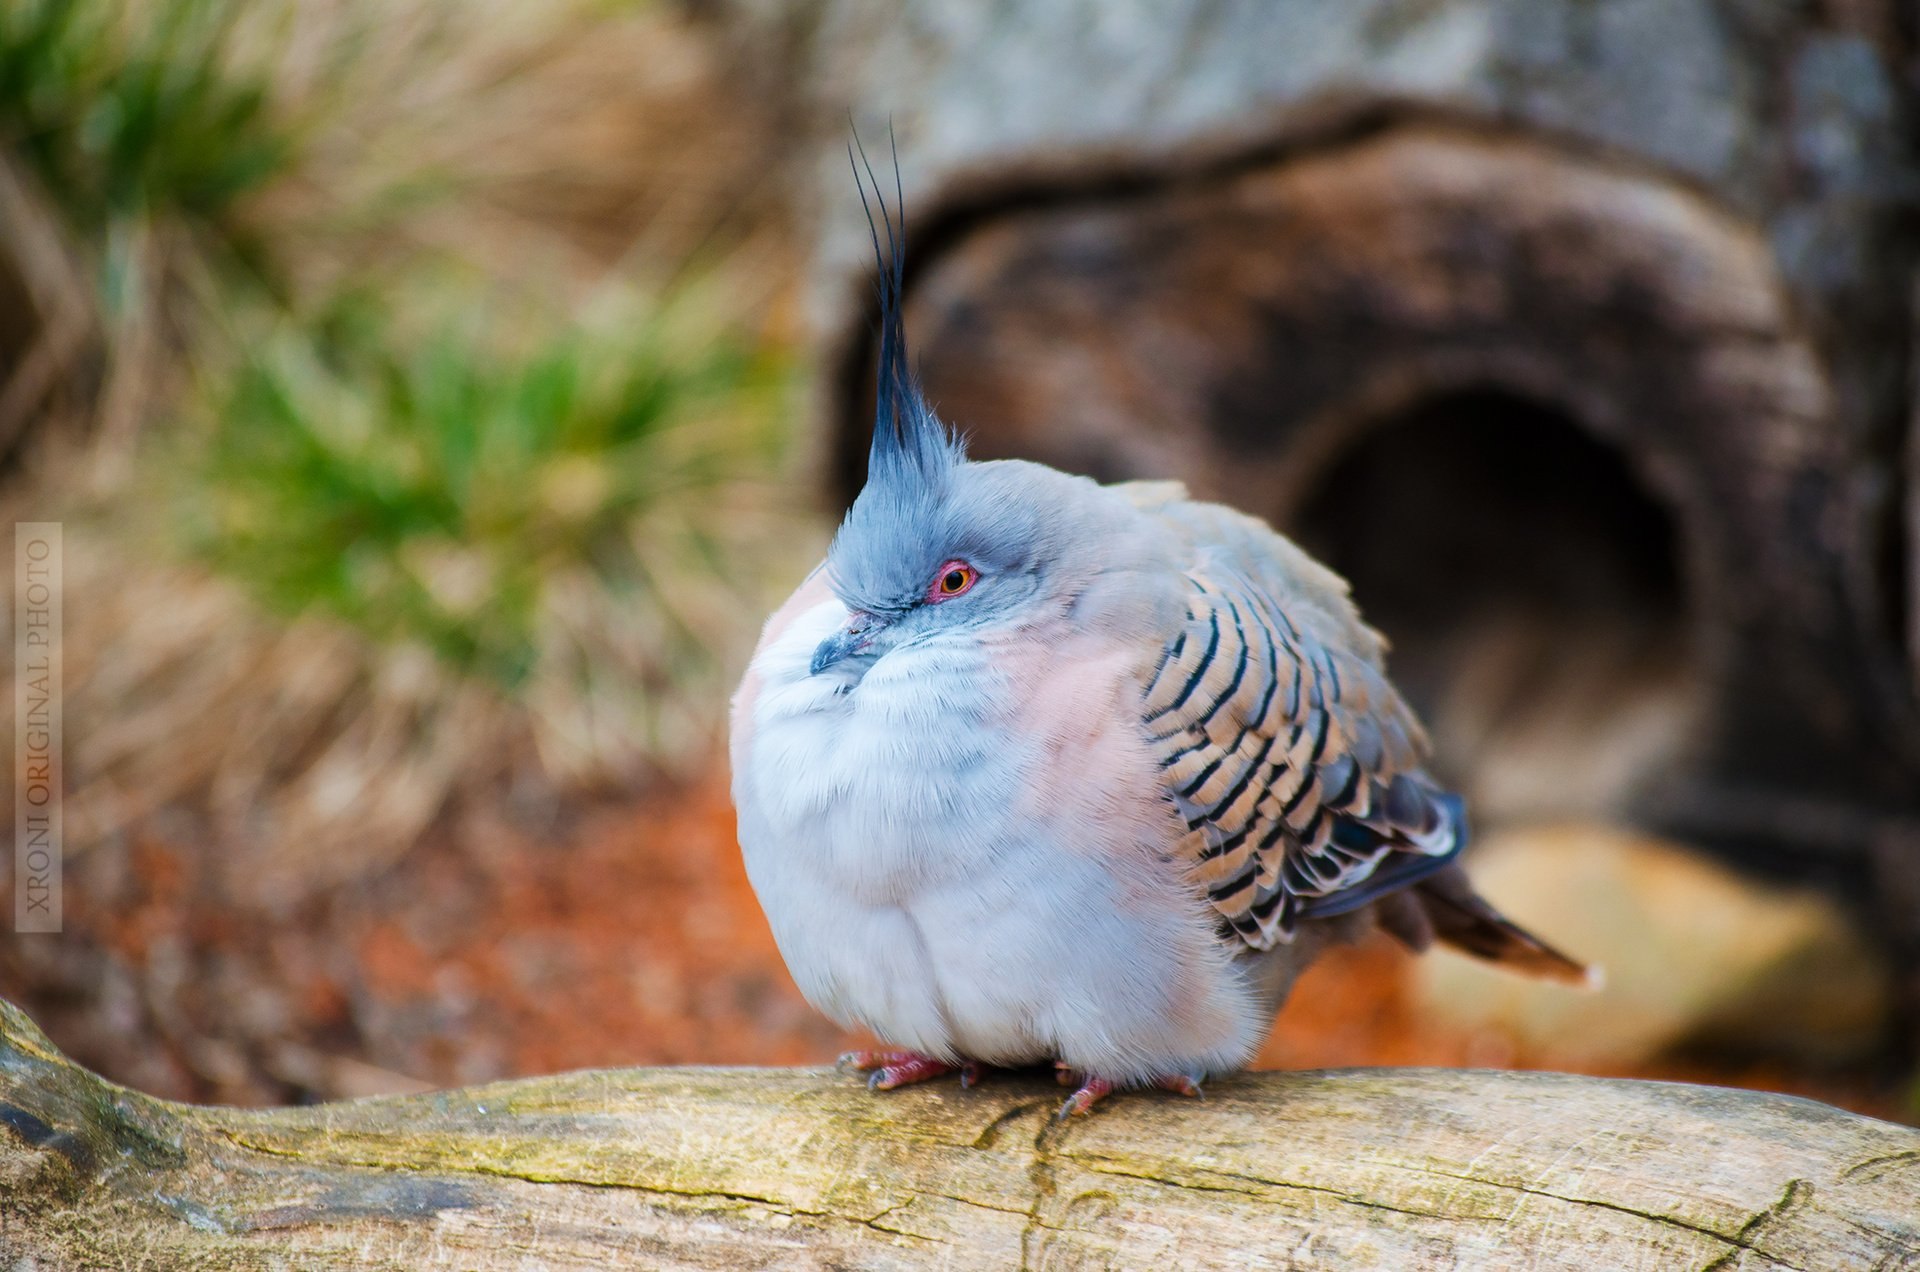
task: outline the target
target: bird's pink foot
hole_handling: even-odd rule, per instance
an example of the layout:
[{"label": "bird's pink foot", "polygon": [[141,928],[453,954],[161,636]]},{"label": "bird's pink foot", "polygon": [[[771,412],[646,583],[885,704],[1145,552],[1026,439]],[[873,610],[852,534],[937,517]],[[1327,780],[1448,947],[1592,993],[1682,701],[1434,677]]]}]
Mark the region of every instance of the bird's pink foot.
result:
[{"label": "bird's pink foot", "polygon": [[1152,1084],[1157,1088],[1188,1097],[1204,1099],[1204,1093],[1199,1079],[1190,1074],[1175,1074],[1156,1077]]},{"label": "bird's pink foot", "polygon": [[839,1059],[839,1066],[869,1073],[868,1087],[875,1090],[889,1090],[939,1077],[957,1071],[961,1074],[962,1086],[970,1086],[978,1079],[979,1067],[971,1062],[957,1065],[909,1051],[893,1049],[864,1049],[845,1052]]},{"label": "bird's pink foot", "polygon": [[1115,1087],[1111,1081],[1099,1077],[1087,1076],[1060,1108],[1056,1118],[1063,1120],[1070,1116],[1084,1116],[1090,1113],[1094,1105],[1113,1091]]},{"label": "bird's pink foot", "polygon": [[[1084,1116],[1090,1113],[1094,1105],[1118,1088],[1111,1080],[1083,1074],[1062,1062],[1056,1066],[1056,1079],[1063,1085],[1071,1085],[1077,1081],[1078,1087],[1062,1106],[1057,1116],[1062,1120],[1071,1116]],[[1192,1074],[1172,1074],[1155,1077],[1147,1085],[1190,1097],[1203,1098],[1200,1080]]]}]

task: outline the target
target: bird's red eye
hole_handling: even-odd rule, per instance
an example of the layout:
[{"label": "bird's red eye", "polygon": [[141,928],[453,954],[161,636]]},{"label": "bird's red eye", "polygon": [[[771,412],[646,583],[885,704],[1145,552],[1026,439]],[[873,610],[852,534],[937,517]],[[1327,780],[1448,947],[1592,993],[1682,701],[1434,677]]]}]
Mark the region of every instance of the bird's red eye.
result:
[{"label": "bird's red eye", "polygon": [[978,579],[978,572],[964,561],[950,561],[941,567],[929,588],[928,599],[937,601],[954,598],[968,591]]}]

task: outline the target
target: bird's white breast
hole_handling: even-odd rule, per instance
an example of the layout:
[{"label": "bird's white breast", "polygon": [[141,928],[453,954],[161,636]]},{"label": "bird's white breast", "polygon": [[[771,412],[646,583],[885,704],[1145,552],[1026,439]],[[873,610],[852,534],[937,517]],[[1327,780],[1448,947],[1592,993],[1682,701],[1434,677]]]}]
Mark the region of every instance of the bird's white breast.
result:
[{"label": "bird's white breast", "polygon": [[[759,681],[748,767],[757,830],[838,891],[869,906],[898,903],[929,884],[967,869],[1000,836],[1009,813],[1003,797],[1029,758],[1007,735],[1002,717],[1005,688],[983,646],[968,642],[932,643],[891,653],[860,678],[854,669],[809,674],[811,654],[848,616],[840,602],[828,600],[803,612],[753,663]],[[749,844],[749,863],[761,845]]]},{"label": "bird's white breast", "polygon": [[735,706],[735,797],[747,869],[790,970],[808,1000],[838,1019],[925,1054],[1011,1063],[1057,1057],[1115,1076],[1236,1066],[1260,1035],[1263,1021],[1194,893],[1166,859],[1176,828],[1126,706],[1125,659],[1062,648],[1043,633],[919,642],[890,652],[866,669],[809,674],[812,651],[848,617],[840,602],[823,598],[772,624]]}]

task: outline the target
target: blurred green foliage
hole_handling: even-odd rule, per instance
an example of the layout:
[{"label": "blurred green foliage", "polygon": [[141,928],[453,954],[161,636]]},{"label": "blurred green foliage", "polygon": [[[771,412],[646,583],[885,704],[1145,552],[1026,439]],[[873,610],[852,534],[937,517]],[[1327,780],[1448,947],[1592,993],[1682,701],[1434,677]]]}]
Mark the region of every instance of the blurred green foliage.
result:
[{"label": "blurred green foliage", "polygon": [[77,234],[102,233],[125,218],[163,212],[217,224],[236,198],[265,184],[280,171],[294,150],[294,130],[270,109],[268,69],[236,54],[235,31],[248,6],[217,0],[11,0],[0,7],[0,141],[28,161]]},{"label": "blurred green foliage", "polygon": [[[422,641],[453,667],[514,689],[537,660],[543,580],[584,565],[607,586],[644,593],[652,553],[703,551],[714,541],[697,534],[643,538],[635,532],[663,502],[695,509],[717,486],[773,473],[781,448],[790,374],[786,361],[712,321],[694,298],[655,309],[627,305],[615,318],[566,324],[528,341],[512,339],[482,317],[442,318],[416,337],[362,298],[308,327],[287,323],[250,352],[234,372],[207,387],[209,428],[191,489],[205,493],[194,524],[196,550],[284,613],[327,611],[386,641]],[[630,593],[629,603],[664,602]]]}]

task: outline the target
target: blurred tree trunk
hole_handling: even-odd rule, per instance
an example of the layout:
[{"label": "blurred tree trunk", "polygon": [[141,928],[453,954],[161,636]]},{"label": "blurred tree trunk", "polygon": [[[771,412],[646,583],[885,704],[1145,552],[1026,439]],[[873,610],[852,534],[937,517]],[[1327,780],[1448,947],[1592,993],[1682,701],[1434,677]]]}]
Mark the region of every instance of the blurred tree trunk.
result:
[{"label": "blurred tree trunk", "polygon": [[1920,1132],[1773,1094],[1542,1074],[1425,1070],[1256,1075],[1219,1083],[1203,1102],[1155,1094],[1118,1097],[1088,1120],[1054,1121],[1060,1090],[1027,1078],[999,1077],[968,1093],[949,1083],[876,1096],[851,1079],[811,1070],[636,1070],[588,1072],[416,1096],[261,1112],[171,1105],[116,1088],[66,1061],[16,1008],[0,1007],[0,1256],[26,1267],[659,1267],[1178,1266],[1881,1267],[1920,1267]]}]

